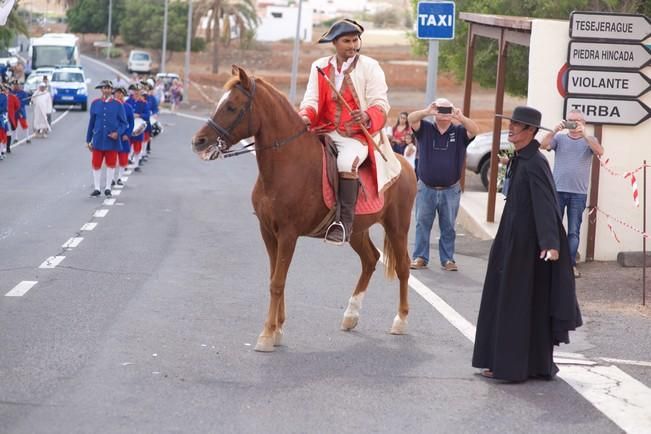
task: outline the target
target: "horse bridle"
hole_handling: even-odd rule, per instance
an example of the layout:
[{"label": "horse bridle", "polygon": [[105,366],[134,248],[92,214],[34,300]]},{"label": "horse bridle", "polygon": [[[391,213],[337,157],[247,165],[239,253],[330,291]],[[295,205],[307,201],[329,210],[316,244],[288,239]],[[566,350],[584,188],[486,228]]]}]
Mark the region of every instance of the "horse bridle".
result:
[{"label": "horse bridle", "polygon": [[[297,133],[282,140],[276,140],[273,144],[264,146],[258,145],[254,142],[247,145],[243,149],[231,151],[223,150],[225,139],[232,144],[233,140],[231,132],[238,126],[245,114],[252,112],[253,101],[256,89],[256,82],[254,77],[251,77],[251,91],[247,90],[239,82],[234,88],[242,92],[248,99],[244,107],[241,108],[237,116],[229,126],[225,128],[220,125],[211,118],[207,118],[207,125],[217,132],[217,138],[216,147],[218,152],[215,154],[213,159],[218,157],[225,158],[236,156],[255,151],[258,151],[270,148],[278,148],[284,144],[292,141],[308,131],[305,127]],[[252,129],[251,122],[251,117],[249,116],[248,130],[246,136],[250,138]],[[246,149],[246,148],[255,147],[252,149]]]}]

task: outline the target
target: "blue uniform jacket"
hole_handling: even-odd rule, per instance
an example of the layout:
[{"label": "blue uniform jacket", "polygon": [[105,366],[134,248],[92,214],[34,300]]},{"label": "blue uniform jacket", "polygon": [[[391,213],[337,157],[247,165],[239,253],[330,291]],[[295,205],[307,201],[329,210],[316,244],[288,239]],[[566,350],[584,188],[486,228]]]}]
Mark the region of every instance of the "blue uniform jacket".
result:
[{"label": "blue uniform jacket", "polygon": [[[123,104],[125,112],[127,123],[127,128],[124,133],[120,136],[121,148],[119,152],[124,152],[128,153],[131,149],[130,141],[134,126],[134,115],[132,107],[128,104]],[[125,135],[127,138],[126,140],[122,140]]]},{"label": "blue uniform jacket", "polygon": [[[123,104],[113,98],[107,100],[97,99],[92,102],[90,109],[90,118],[86,138],[86,143],[91,143],[94,149],[102,151],[116,151],[120,150],[120,137],[127,129],[127,123],[125,111]],[[118,132],[118,139],[113,139],[108,136],[113,132]]]},{"label": "blue uniform jacket", "polygon": [[[126,100],[126,104],[128,104],[132,107],[134,114],[134,118],[136,114],[141,116],[140,117],[148,123],[149,123],[150,115],[150,109],[148,103],[144,99],[134,100],[131,96]],[[144,134],[140,134],[139,136],[133,136],[132,140],[138,141],[142,141],[144,138]]]},{"label": "blue uniform jacket", "polygon": [[[153,95],[147,95],[147,102],[149,106],[151,114],[153,115],[159,113],[159,109],[157,100],[156,99]],[[152,129],[151,121],[147,120],[147,126],[146,131],[151,133]]]},{"label": "blue uniform jacket", "polygon": [[8,105],[8,98],[4,93],[0,93],[0,128],[5,129],[3,130],[8,130],[9,126],[8,115],[7,111]]},{"label": "blue uniform jacket", "polygon": [[26,119],[27,117],[26,110],[26,106],[29,105],[30,101],[30,97],[28,93],[23,90],[18,90],[20,91],[15,91],[13,92],[17,97],[21,103],[19,111],[17,113],[17,118],[22,118]]}]

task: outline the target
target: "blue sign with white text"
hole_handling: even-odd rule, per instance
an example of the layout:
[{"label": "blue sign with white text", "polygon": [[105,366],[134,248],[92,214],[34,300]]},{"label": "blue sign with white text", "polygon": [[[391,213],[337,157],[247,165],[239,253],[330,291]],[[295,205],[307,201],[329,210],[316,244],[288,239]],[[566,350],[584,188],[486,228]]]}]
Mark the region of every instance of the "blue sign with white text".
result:
[{"label": "blue sign with white text", "polygon": [[417,37],[420,39],[436,39],[447,40],[454,39],[455,17],[455,3],[451,1],[431,2],[427,2],[423,1],[418,3],[417,14]]}]

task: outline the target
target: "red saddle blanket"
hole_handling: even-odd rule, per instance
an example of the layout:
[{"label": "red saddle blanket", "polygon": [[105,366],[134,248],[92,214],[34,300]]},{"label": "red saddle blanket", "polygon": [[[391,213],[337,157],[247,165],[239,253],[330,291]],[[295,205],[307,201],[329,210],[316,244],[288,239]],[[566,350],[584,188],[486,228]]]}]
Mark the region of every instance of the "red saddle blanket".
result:
[{"label": "red saddle blanket", "polygon": [[[367,159],[360,167],[358,171],[361,184],[356,204],[355,213],[357,215],[373,214],[378,212],[384,207],[384,195],[377,192],[376,183],[373,179],[375,175],[371,166]],[[336,204],[334,191],[328,180],[326,168],[326,155],[323,151],[322,178],[322,185],[324,204],[331,210]]]}]

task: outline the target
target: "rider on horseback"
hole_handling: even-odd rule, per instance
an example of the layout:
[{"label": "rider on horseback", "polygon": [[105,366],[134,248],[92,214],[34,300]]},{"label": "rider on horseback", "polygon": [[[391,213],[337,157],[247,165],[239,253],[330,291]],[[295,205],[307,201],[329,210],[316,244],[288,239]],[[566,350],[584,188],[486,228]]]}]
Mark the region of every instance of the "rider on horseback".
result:
[{"label": "rider on horseback", "polygon": [[[338,199],[340,210],[339,221],[334,222],[326,232],[326,240],[335,244],[342,244],[350,238],[359,186],[358,168],[368,157],[374,165],[375,156],[369,152],[369,142],[362,130],[363,125],[371,135],[376,135],[384,127],[390,107],[387,96],[387,87],[384,73],[377,61],[369,57],[359,54],[363,27],[353,20],[344,19],[334,23],[328,31],[320,38],[319,43],[332,43],[336,51],[335,55],[318,59],[312,65],[305,95],[300,105],[299,113],[304,121],[313,131],[326,134],[334,141],[338,152],[337,167],[339,175]],[[352,110],[348,111],[330,87],[332,83]],[[324,72],[323,76],[318,73],[318,67]]]}]

